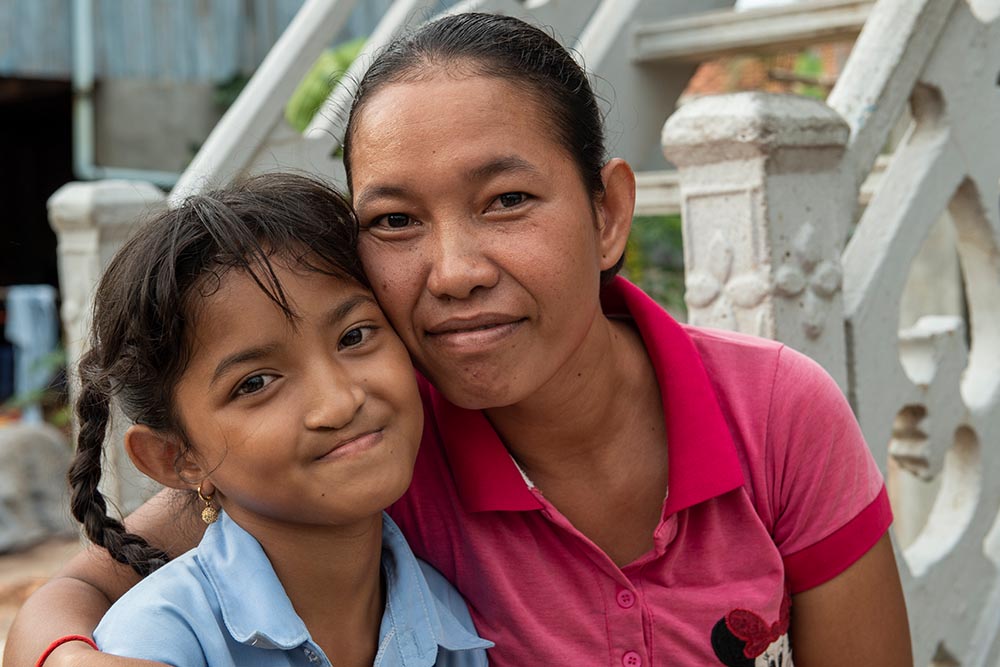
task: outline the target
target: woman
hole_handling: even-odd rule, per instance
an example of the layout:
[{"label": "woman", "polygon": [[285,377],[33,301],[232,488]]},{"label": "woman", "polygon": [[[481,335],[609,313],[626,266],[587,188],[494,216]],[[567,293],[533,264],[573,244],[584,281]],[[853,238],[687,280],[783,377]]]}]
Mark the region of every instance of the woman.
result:
[{"label": "woman", "polygon": [[[377,297],[422,374],[427,423],[411,491],[390,511],[419,555],[437,567],[465,595],[480,634],[496,643],[489,660],[498,665],[791,664],[790,644],[798,665],[911,665],[906,615],[887,529],[890,515],[882,481],[841,393],[817,365],[773,342],[679,326],[635,287],[614,277],[626,246],[634,200],[634,177],[626,162],[605,159],[600,113],[585,75],[564,49],[541,31],[510,18],[469,14],[442,19],[388,48],[373,64],[358,90],[345,141],[345,166],[362,230],[359,251]],[[60,633],[89,633],[108,604],[134,579],[84,555],[26,604],[9,641],[15,664],[27,664]],[[195,540],[174,521],[161,498],[133,515],[131,527],[176,552]],[[47,665],[115,665],[80,642],[68,642],[53,653]]]}]

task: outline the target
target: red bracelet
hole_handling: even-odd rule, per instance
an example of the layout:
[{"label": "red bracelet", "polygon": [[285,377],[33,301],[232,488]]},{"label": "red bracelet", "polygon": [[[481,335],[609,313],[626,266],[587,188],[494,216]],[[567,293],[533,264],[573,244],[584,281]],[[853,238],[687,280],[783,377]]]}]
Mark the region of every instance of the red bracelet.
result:
[{"label": "red bracelet", "polygon": [[68,635],[59,638],[51,643],[36,662],[35,667],[42,667],[44,663],[54,650],[63,644],[75,641],[80,641],[86,643],[95,650],[100,650],[92,638],[84,635]]}]

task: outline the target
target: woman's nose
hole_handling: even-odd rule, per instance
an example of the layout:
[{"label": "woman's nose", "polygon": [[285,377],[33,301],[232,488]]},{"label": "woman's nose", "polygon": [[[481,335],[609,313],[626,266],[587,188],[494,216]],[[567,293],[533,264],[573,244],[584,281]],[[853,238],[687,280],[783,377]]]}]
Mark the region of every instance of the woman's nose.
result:
[{"label": "woman's nose", "polygon": [[306,397],[307,409],[305,415],[305,427],[316,430],[345,428],[351,423],[366,401],[367,393],[362,385],[355,380],[350,374],[336,364],[332,363],[318,366],[312,370],[308,391],[312,394]]},{"label": "woman's nose", "polygon": [[467,226],[451,225],[444,229],[438,228],[431,258],[432,265],[427,279],[427,288],[435,296],[443,298],[466,299],[479,289],[488,289],[495,286],[499,280],[500,270],[484,251],[484,245],[478,234]]}]

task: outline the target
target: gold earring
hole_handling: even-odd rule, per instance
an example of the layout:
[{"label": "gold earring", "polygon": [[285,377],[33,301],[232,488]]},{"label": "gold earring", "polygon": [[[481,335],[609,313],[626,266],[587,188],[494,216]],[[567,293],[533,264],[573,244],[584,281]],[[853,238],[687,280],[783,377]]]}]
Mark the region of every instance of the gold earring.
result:
[{"label": "gold earring", "polygon": [[200,483],[197,491],[198,497],[206,504],[201,513],[201,519],[207,526],[217,521],[219,514],[218,509],[211,504],[214,497],[214,492],[207,497],[202,492],[202,486]]}]

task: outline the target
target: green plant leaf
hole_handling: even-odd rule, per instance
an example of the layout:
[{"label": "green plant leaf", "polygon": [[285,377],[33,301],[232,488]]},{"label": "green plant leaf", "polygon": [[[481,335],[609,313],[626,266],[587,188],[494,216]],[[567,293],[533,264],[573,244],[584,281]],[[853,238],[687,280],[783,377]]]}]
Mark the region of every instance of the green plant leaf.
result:
[{"label": "green plant leaf", "polygon": [[323,52],[292,94],[285,108],[285,119],[298,133],[304,131],[341,78],[359,54],[367,39],[362,37],[339,45]]}]

